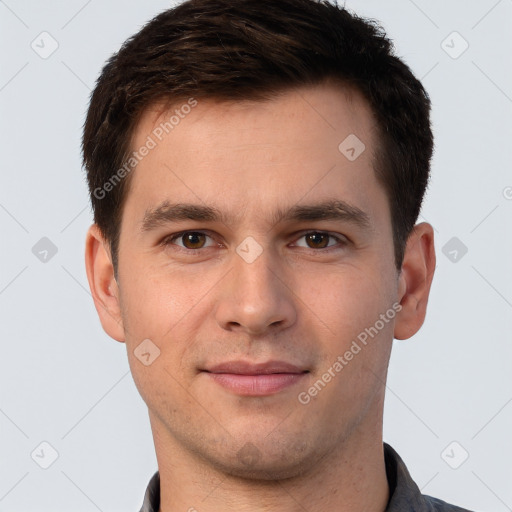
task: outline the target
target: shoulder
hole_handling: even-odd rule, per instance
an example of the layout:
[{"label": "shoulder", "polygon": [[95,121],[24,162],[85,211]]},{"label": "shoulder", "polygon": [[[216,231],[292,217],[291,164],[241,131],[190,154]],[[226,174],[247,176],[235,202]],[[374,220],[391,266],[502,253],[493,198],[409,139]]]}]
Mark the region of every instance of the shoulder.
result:
[{"label": "shoulder", "polygon": [[467,509],[462,508],[445,502],[441,500],[427,495],[422,495],[423,498],[428,508],[429,512],[472,512]]}]

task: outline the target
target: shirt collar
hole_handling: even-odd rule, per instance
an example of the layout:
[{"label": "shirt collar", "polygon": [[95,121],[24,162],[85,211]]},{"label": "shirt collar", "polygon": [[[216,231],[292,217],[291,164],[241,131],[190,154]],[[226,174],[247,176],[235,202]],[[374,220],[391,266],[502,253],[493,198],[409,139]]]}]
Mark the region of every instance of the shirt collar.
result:
[{"label": "shirt collar", "polygon": [[146,490],[144,498],[142,507],[139,512],[158,512],[160,507],[160,478],[158,470],[151,478]]},{"label": "shirt collar", "polygon": [[407,467],[396,451],[389,445],[384,442],[384,450],[386,471],[389,488],[390,498],[385,512],[414,511],[427,511],[431,509],[426,506],[424,498],[408,471]]}]

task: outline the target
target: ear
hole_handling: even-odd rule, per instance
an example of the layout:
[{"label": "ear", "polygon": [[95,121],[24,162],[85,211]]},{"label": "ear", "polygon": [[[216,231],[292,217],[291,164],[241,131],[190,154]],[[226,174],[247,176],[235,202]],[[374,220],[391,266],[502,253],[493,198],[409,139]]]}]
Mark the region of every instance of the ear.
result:
[{"label": "ear", "polygon": [[395,339],[407,339],[414,335],[421,327],[425,319],[427,304],[436,264],[433,227],[426,222],[415,225],[407,241],[398,286],[398,299],[402,307],[396,317],[394,335]]},{"label": "ear", "polygon": [[114,339],[121,342],[125,342],[125,335],[122,321],[119,297],[119,289],[115,277],[108,243],[104,239],[98,226],[94,223],[89,229],[87,234],[86,241],[85,261],[88,281],[95,306],[103,328],[108,335]]}]

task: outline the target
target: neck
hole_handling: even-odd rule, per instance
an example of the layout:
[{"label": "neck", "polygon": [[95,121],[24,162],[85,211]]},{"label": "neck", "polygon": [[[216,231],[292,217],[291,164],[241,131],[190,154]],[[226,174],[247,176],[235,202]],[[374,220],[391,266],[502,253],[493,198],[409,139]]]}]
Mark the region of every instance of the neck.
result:
[{"label": "neck", "polygon": [[150,415],[160,476],[161,490],[161,503],[159,512],[224,512],[228,510],[259,512],[278,510],[282,512],[301,512],[305,510],[351,512],[369,511],[381,512],[385,510],[389,497],[382,440],[382,417],[371,429],[363,428],[356,431],[337,448],[300,475],[280,480],[257,480],[230,475],[212,466],[186,450],[165,430],[163,425]]}]

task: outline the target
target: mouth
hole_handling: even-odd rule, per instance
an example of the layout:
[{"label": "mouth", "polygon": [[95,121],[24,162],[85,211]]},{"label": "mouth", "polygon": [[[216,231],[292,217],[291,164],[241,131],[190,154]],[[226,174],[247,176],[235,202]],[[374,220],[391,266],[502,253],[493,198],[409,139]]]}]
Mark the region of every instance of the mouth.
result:
[{"label": "mouth", "polygon": [[264,363],[252,363],[244,361],[230,361],[201,370],[217,384],[237,395],[244,396],[262,396],[273,395],[302,381],[310,371],[300,367],[283,361],[271,361]]}]

